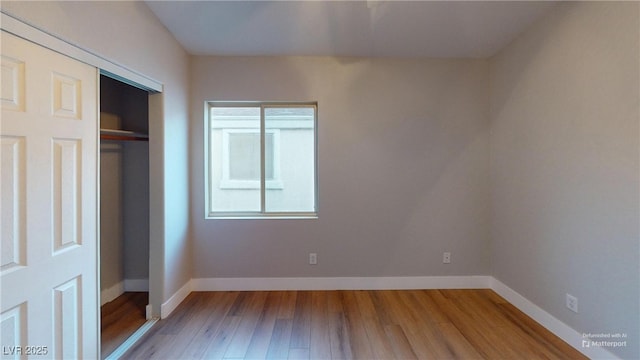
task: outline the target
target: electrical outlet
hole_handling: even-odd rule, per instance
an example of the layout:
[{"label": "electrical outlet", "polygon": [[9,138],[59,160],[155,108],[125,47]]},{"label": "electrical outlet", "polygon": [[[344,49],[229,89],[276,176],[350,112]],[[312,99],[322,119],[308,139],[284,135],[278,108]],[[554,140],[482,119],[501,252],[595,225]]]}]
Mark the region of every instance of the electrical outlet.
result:
[{"label": "electrical outlet", "polygon": [[444,252],[443,255],[443,263],[447,264],[451,263],[451,253],[449,252]]},{"label": "electrical outlet", "polygon": [[317,265],[317,253],[309,253],[309,264],[312,265]]},{"label": "electrical outlet", "polygon": [[578,313],[578,300],[576,297],[569,294],[566,294],[566,307],[572,311],[576,313]]}]

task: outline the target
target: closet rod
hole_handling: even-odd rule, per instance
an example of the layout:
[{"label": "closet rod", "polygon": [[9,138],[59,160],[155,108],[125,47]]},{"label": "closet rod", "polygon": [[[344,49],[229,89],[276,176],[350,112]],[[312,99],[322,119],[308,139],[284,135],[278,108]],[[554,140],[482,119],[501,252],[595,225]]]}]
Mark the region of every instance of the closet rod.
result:
[{"label": "closet rod", "polygon": [[100,139],[104,140],[125,141],[148,141],[148,135],[146,134],[138,133],[130,131],[115,130],[107,129],[100,129]]},{"label": "closet rod", "polygon": [[129,137],[125,136],[107,135],[101,135],[100,138],[102,140],[123,141],[149,141],[148,137]]}]

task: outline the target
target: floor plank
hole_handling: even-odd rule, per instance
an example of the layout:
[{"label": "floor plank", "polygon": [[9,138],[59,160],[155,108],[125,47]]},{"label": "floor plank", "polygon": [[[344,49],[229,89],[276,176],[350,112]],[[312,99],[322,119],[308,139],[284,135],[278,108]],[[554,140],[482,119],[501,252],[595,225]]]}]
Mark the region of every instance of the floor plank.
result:
[{"label": "floor plank", "polygon": [[232,292],[214,292],[212,293],[193,293],[189,296],[209,296],[211,304],[208,308],[210,308],[209,312],[201,316],[202,323],[195,325],[190,333],[190,338],[185,337],[188,342],[185,348],[179,349],[175,349],[176,357],[182,359],[194,359],[201,358],[204,354],[209,345],[218,333],[223,321],[236,298],[238,293]]},{"label": "floor plank", "polygon": [[291,337],[292,325],[292,320],[288,319],[278,319],[275,323],[274,328],[266,358],[269,359],[287,359],[289,355],[289,345]]},{"label": "floor plank", "polygon": [[390,359],[395,357],[393,349],[383,325],[380,320],[370,295],[368,291],[356,291],[355,294],[356,300],[362,316],[362,320],[375,358],[380,359]]},{"label": "floor plank", "polygon": [[293,319],[291,339],[290,347],[296,349],[308,349],[310,345],[310,333],[311,307],[312,301],[311,292],[307,291],[299,291],[297,297]]},{"label": "floor plank", "polygon": [[282,296],[282,292],[270,292],[267,296],[264,306],[260,315],[254,331],[245,357],[249,359],[262,359],[266,358],[270,344]]},{"label": "floor plank", "polygon": [[310,344],[310,358],[317,359],[331,359],[331,354],[330,321],[329,322],[328,307],[328,296],[327,292],[315,291],[312,295],[311,323]]},{"label": "floor plank", "polygon": [[112,301],[105,304],[101,307],[101,358],[104,358],[110,354],[140,327],[146,322],[146,317],[145,308],[148,303],[148,293],[144,292],[125,292],[117,298]]},{"label": "floor plank", "polygon": [[393,358],[404,359],[418,359],[409,342],[404,331],[401,326],[397,325],[386,325],[385,330],[390,340],[391,345],[393,349],[394,354]]},{"label": "floor plank", "polygon": [[236,359],[421,359],[434,358],[467,359],[525,358],[536,359],[586,359],[583,355],[528,317],[491,290],[475,290],[344,291],[204,292],[190,294],[168,319],[162,320],[137,344],[123,358]]},{"label": "floor plank", "polygon": [[252,338],[255,331],[264,307],[267,296],[267,292],[252,292],[247,298],[242,312],[235,314],[240,317],[240,322],[236,331],[224,356],[225,359],[244,359],[248,349]]},{"label": "floor plank", "polygon": [[357,304],[354,291],[342,291],[342,295],[343,307],[345,311],[346,328],[351,349],[354,358],[361,359],[374,359],[371,343],[368,338],[364,323]]}]

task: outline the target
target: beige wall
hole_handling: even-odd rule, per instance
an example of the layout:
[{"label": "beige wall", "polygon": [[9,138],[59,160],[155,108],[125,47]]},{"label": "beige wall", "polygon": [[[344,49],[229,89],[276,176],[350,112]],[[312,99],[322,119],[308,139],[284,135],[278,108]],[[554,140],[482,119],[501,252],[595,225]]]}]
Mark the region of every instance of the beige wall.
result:
[{"label": "beige wall", "polygon": [[[483,60],[391,60],[354,58],[291,57],[272,58],[193,57],[191,78],[192,138],[191,154],[192,204],[191,208],[194,248],[194,278],[247,277],[366,276],[488,275],[489,271],[488,254],[488,96],[488,62]],[[207,100],[318,101],[319,216],[318,220],[205,220],[203,140],[204,119],[203,108]],[[318,266],[308,266],[308,252],[318,252]],[[443,251],[452,251],[452,265],[441,264]]]},{"label": "beige wall", "polygon": [[3,11],[70,42],[159,81],[164,86],[163,95],[157,96],[151,102],[161,102],[161,114],[150,121],[150,183],[152,198],[151,210],[151,266],[159,276],[151,279],[152,297],[151,301],[157,305],[165,301],[189,280],[191,273],[191,252],[189,235],[188,122],[189,110],[187,106],[189,59],[187,54],[142,1],[46,1],[40,2],[2,1],[1,6]]},{"label": "beige wall", "polygon": [[[623,358],[640,359],[639,240],[639,118],[639,3],[564,3],[491,60],[491,120],[492,264],[495,277],[580,333],[628,333],[628,346],[610,350]],[[575,295],[579,301],[579,313],[575,314],[565,307],[565,293]]]}]

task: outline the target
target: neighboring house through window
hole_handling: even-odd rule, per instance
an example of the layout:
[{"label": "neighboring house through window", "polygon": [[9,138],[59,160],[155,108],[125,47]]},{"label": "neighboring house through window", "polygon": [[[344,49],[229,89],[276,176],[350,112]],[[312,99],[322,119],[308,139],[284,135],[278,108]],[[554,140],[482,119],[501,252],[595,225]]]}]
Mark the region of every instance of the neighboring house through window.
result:
[{"label": "neighboring house through window", "polygon": [[316,142],[317,107],[315,103],[233,103],[209,102],[207,121],[207,217],[213,218],[220,217],[317,217]]},{"label": "neighboring house through window", "polygon": [[[222,178],[219,185],[223,189],[260,189],[260,162],[261,158],[260,135],[259,130],[222,128]],[[283,185],[280,179],[280,168],[279,129],[266,130],[265,137],[265,177],[267,189],[282,189]]]}]

